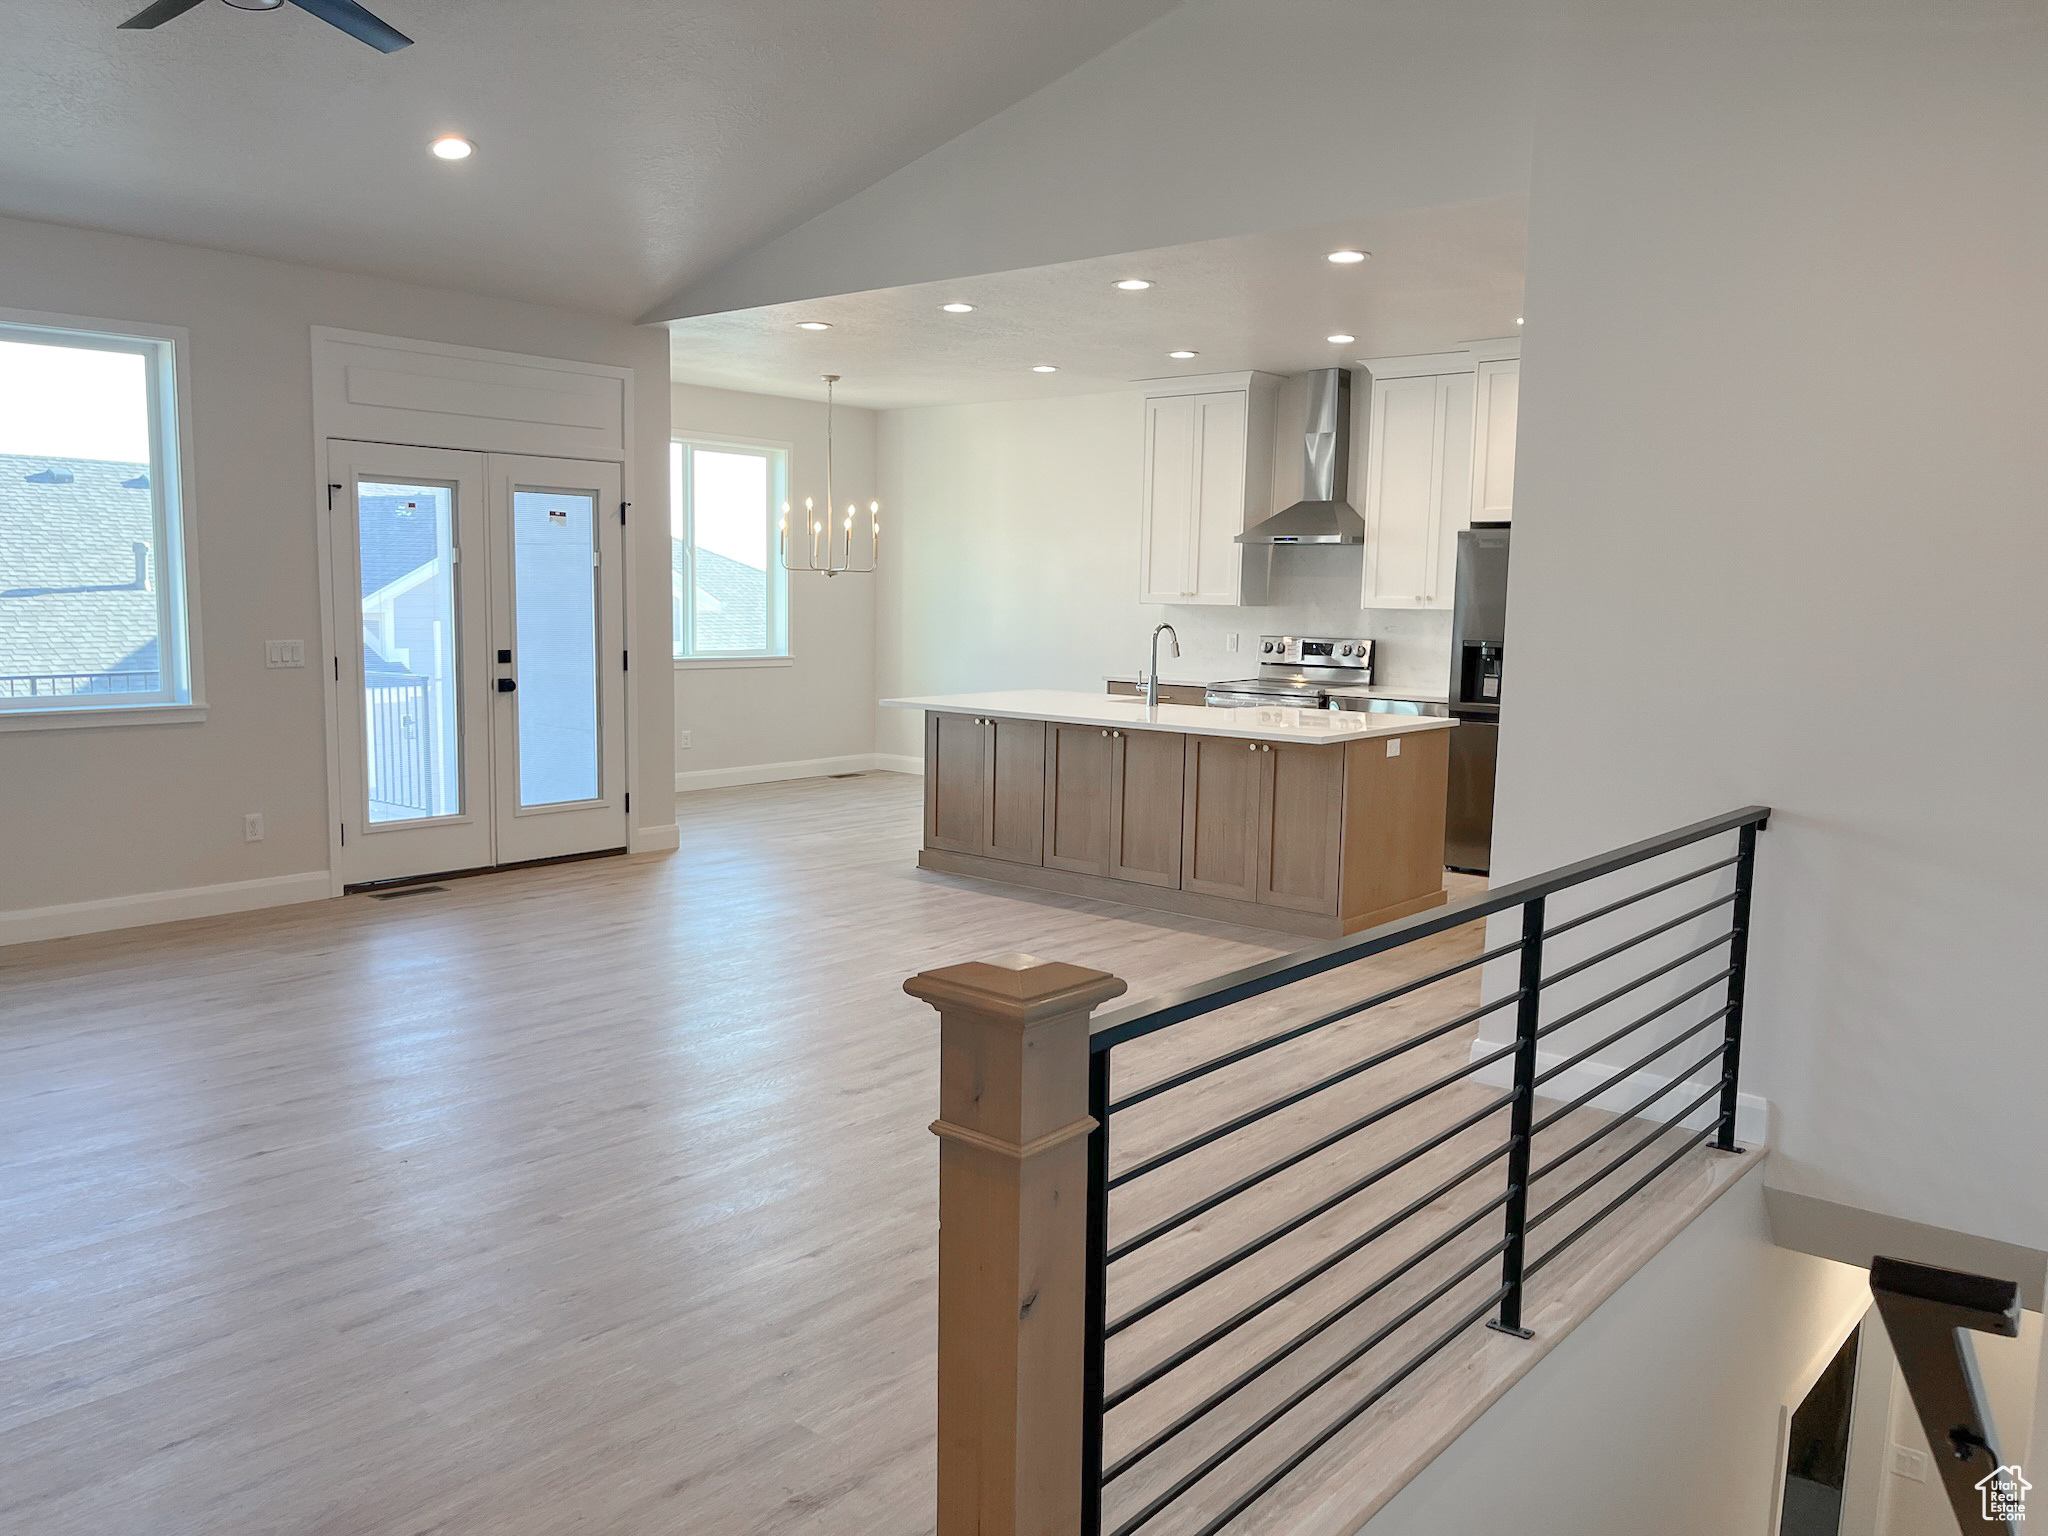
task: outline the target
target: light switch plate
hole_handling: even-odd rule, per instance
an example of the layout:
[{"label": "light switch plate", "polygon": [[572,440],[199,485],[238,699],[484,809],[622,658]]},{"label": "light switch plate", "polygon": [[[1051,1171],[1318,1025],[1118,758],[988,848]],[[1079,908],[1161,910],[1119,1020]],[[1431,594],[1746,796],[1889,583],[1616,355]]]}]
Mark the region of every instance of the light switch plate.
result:
[{"label": "light switch plate", "polygon": [[1238,652],[1240,637],[1238,633],[1233,632],[1226,635],[1226,651],[1233,653]]},{"label": "light switch plate", "polygon": [[1891,1469],[1896,1475],[1917,1481],[1925,1482],[1927,1474],[1927,1455],[1919,1450],[1894,1444],[1891,1449]]},{"label": "light switch plate", "polygon": [[249,813],[244,816],[244,833],[246,842],[254,843],[263,841],[265,834],[263,817],[261,813]]},{"label": "light switch plate", "polygon": [[265,655],[266,668],[302,668],[305,664],[304,642],[300,640],[272,640],[266,642]]},{"label": "light switch plate", "polygon": [[678,733],[678,747],[682,750],[688,750],[692,748],[692,731],[685,729]]}]

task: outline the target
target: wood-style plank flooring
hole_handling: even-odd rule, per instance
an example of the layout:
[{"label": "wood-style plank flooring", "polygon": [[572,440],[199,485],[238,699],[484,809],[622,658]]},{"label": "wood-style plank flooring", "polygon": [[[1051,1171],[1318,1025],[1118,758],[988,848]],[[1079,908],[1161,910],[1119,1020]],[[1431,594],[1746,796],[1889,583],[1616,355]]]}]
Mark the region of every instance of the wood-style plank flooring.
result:
[{"label": "wood-style plank flooring", "polygon": [[[711,1533],[918,1536],[932,1525],[936,1017],[899,988],[915,970],[1016,948],[1115,971],[1138,996],[1219,973],[1284,948],[1279,936],[918,873],[918,781],[876,775],[684,796],[680,855],[504,873],[386,902],[365,898],[0,951],[0,1532],[40,1536],[369,1536]],[[1264,1063],[1118,1117],[1120,1163],[1477,999],[1469,975]],[[1465,1059],[1459,1031],[1362,1088],[1326,1094],[1118,1193],[1119,1231],[1184,1201],[1232,1167]],[[1117,1266],[1111,1313],[1323,1186],[1329,1172],[1281,1181]],[[1361,1224],[1347,1207],[1246,1269],[1118,1338],[1112,1379]],[[1356,974],[1307,997],[1242,1009],[1117,1057],[1123,1085],[1371,983]],[[1370,1415],[1257,1507],[1252,1528],[1273,1529],[1373,1444]],[[1112,1454],[1173,1415],[1191,1394],[1169,1380],[1114,1417]],[[1573,1280],[1617,1284],[1618,1251],[1591,1238],[1553,1271],[1552,1316]],[[1493,1334],[1399,1400],[1508,1365]],[[1250,1473],[1228,1468],[1156,1527],[1189,1530]],[[1164,1452],[1111,1491],[1125,1513],[1187,1465]],[[1271,1336],[1247,1329],[1188,1383],[1206,1390]],[[1380,978],[1471,951],[1466,932],[1375,967]],[[1413,1118],[1345,1149],[1355,1168],[1415,1134]],[[1464,1380],[1442,1422],[1484,1394]]]}]

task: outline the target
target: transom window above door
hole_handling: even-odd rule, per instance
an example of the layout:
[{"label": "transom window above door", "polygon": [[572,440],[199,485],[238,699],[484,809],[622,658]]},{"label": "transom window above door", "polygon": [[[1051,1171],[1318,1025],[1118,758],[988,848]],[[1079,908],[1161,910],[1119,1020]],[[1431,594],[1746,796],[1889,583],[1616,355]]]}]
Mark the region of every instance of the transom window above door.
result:
[{"label": "transom window above door", "polygon": [[178,430],[176,341],[171,334],[142,336],[0,320],[0,724],[76,724],[104,711],[190,705],[196,693],[187,639],[191,626],[183,557],[184,516]]},{"label": "transom window above door", "polygon": [[786,494],[788,450],[784,447],[685,438],[672,442],[671,461],[673,648],[677,660],[727,660],[788,657],[786,574],[777,555],[778,521]]}]

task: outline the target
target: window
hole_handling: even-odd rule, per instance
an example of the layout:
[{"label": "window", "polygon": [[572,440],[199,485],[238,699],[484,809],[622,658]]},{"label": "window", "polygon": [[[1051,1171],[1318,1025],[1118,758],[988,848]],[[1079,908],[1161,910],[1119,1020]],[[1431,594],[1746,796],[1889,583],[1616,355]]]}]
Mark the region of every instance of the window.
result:
[{"label": "window", "polygon": [[786,577],[776,548],[781,504],[786,497],[787,450],[780,447],[682,439],[673,443],[671,463],[673,638],[677,659],[762,658],[787,656]]},{"label": "window", "polygon": [[0,321],[0,719],[27,714],[55,716],[128,707],[188,704],[194,695],[188,654],[176,400],[175,342],[169,336],[131,336]]}]

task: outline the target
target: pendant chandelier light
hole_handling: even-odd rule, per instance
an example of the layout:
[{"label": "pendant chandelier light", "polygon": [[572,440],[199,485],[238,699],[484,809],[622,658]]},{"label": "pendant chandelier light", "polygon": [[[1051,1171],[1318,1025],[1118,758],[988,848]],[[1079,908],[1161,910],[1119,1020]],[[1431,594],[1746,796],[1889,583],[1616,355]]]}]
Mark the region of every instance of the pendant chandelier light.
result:
[{"label": "pendant chandelier light", "polygon": [[848,503],[842,516],[835,513],[832,419],[833,389],[841,376],[830,374],[822,376],[827,385],[826,499],[822,512],[809,496],[804,499],[799,528],[791,529],[792,503],[783,502],[779,533],[780,560],[789,572],[813,572],[832,577],[842,573],[871,574],[877,569],[879,548],[879,501],[871,500],[864,516],[853,503]]}]

